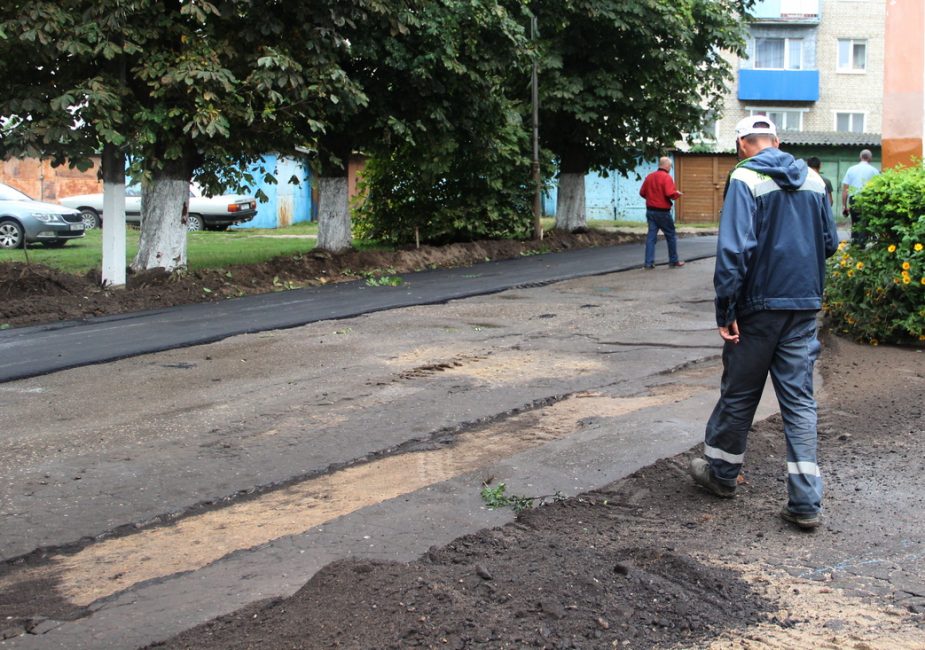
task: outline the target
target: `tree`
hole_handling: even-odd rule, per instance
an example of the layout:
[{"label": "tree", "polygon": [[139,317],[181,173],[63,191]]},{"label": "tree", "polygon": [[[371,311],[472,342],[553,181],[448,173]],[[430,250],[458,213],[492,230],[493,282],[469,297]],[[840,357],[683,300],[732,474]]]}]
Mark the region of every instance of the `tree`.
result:
[{"label": "tree", "polygon": [[573,232],[586,226],[584,203],[584,176],[590,171],[630,171],[641,160],[654,158],[686,133],[699,131],[709,110],[718,110],[730,70],[720,51],[742,52],[744,47],[742,18],[750,0],[571,0],[533,0],[531,7],[538,17],[541,53],[540,74],[540,132],[542,145],[552,151],[559,165],[559,177],[556,228]]},{"label": "tree", "polygon": [[524,59],[524,30],[515,13],[509,12],[496,0],[408,0],[399,13],[398,29],[372,25],[358,25],[341,65],[362,90],[368,101],[349,105],[336,116],[330,130],[319,140],[315,169],[319,176],[319,247],[336,252],[350,246],[351,223],[347,203],[346,160],[354,150],[377,158],[379,177],[386,184],[392,171],[396,172],[395,188],[402,178],[417,174],[415,183],[419,189],[430,183],[453,183],[456,179],[444,177],[473,167],[455,164],[463,157],[477,158],[465,149],[483,146],[498,133],[499,151],[508,147],[506,140],[520,136],[509,122],[512,104],[505,95],[504,75]]},{"label": "tree", "polygon": [[[0,115],[10,116],[0,144],[0,155],[39,154],[80,166],[106,143],[122,147],[130,154],[145,187],[142,233],[133,268],[182,268],[186,262],[185,208],[191,177],[213,191],[248,180],[246,168],[268,150],[288,154],[322,134],[340,106],[365,101],[361,90],[348,78],[338,62],[351,45],[345,35],[359,22],[389,14],[389,4],[378,0],[323,0],[309,4],[268,0],[169,0],[73,0],[24,2],[13,0],[0,8],[0,71],[8,81],[9,92],[0,99]],[[124,82],[116,73],[125,69]]]},{"label": "tree", "polygon": [[[519,88],[509,80],[529,65],[525,31],[526,17],[505,9],[492,0],[479,0],[462,7],[459,2],[431,3],[414,32],[390,48],[389,78],[382,86],[374,85],[371,100],[377,107],[385,106],[389,121],[379,127],[387,137],[376,137],[376,130],[370,129],[372,158],[362,176],[368,196],[358,210],[357,232],[363,236],[395,243],[422,241],[438,243],[463,239],[524,236],[529,228],[530,204],[529,134],[523,123],[524,106],[529,97],[528,76],[521,76]],[[414,92],[388,93],[389,86],[405,86]]]}]

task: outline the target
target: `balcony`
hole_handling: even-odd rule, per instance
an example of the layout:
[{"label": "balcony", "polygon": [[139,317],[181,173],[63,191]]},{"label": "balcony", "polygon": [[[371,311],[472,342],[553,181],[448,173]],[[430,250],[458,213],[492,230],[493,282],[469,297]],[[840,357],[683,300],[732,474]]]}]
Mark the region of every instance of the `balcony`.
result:
[{"label": "balcony", "polygon": [[776,24],[780,23],[789,24],[818,25],[820,21],[820,0],[758,0],[750,12],[755,24]]},{"label": "balcony", "polygon": [[738,99],[742,101],[768,101],[813,102],[819,100],[819,70],[739,69]]}]

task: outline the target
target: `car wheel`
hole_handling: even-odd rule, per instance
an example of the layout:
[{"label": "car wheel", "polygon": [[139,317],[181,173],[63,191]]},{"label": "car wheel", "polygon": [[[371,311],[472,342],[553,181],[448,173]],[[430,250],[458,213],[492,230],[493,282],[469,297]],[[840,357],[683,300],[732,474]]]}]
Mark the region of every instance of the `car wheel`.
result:
[{"label": "car wheel", "polygon": [[82,208],[80,211],[85,230],[91,230],[102,227],[102,223],[98,212],[92,208]]},{"label": "car wheel", "polygon": [[23,246],[24,238],[24,232],[22,226],[17,222],[11,219],[0,220],[0,248],[15,249]]},{"label": "car wheel", "polygon": [[197,214],[187,214],[187,227],[188,231],[200,231],[204,230],[204,222],[201,216]]},{"label": "car wheel", "polygon": [[68,240],[65,239],[59,239],[55,240],[45,241],[41,243],[48,248],[61,248],[65,246]]}]

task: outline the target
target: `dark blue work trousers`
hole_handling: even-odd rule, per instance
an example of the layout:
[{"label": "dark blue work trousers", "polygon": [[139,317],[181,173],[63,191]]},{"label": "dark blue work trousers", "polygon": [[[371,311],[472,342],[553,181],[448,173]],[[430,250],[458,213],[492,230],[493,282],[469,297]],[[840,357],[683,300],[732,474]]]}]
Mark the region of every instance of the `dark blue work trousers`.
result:
[{"label": "dark blue work trousers", "polygon": [[734,486],[744,461],[748,435],[769,371],[779,403],[787,445],[788,507],[793,513],[814,514],[821,510],[822,480],[817,463],[817,409],[813,394],[813,367],[820,349],[816,334],[816,311],[755,311],[737,320],[740,337],[738,345],[726,341],[723,352],[723,371],[720,398],[707,424],[705,439],[705,454],[715,478],[725,485]]}]

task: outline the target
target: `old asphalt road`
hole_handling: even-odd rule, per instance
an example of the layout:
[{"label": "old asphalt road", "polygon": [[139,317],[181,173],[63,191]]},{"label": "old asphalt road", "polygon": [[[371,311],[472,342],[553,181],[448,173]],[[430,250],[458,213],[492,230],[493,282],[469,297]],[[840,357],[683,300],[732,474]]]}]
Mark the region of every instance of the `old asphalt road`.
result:
[{"label": "old asphalt road", "polygon": [[[279,314],[259,300],[222,303],[209,318],[195,308],[183,308],[175,319],[164,313],[29,330],[43,338],[46,360],[89,345],[115,349],[104,359],[69,356],[59,366],[97,362],[56,372],[32,370],[0,385],[0,591],[0,648],[135,648],[260,599],[292,593],[327,562],[347,556],[407,560],[467,532],[509,521],[510,510],[486,510],[478,494],[483,481],[504,482],[515,495],[574,494],[598,487],[698,443],[718,386],[720,345],[713,323],[711,258],[693,262],[683,269],[640,270],[641,245],[595,251],[580,251],[410,277],[407,289],[335,287],[334,291],[277,296]],[[708,255],[716,240],[682,240],[682,250],[689,259]],[[181,336],[169,350],[163,329]]]}]

